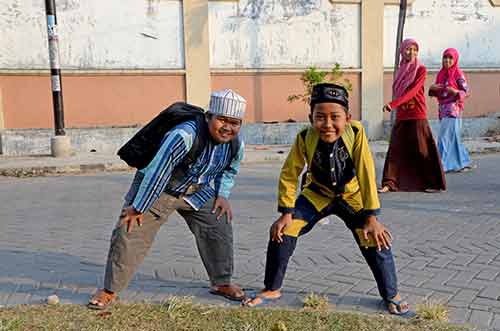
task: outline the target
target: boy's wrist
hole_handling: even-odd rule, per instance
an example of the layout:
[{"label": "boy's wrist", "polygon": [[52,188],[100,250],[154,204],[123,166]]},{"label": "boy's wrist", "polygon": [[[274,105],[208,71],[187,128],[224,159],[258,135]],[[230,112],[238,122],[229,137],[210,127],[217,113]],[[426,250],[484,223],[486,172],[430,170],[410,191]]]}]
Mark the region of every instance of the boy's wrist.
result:
[{"label": "boy's wrist", "polygon": [[378,221],[376,217],[377,216],[372,215],[368,215],[370,216],[367,216],[365,222],[367,225],[371,223],[377,223]]},{"label": "boy's wrist", "polygon": [[278,206],[278,212],[282,214],[288,214],[286,213],[293,214],[294,208],[288,207]]},{"label": "boy's wrist", "polygon": [[365,217],[366,218],[370,216],[376,216],[380,214],[380,208],[376,209],[365,209],[363,212],[363,214]]}]

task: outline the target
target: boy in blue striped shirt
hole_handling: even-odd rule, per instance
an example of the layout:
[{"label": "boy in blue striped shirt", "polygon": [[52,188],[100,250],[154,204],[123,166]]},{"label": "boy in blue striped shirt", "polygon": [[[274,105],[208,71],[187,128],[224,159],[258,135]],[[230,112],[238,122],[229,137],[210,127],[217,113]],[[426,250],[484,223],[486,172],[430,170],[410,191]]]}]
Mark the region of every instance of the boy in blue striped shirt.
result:
[{"label": "boy in blue striped shirt", "polygon": [[[172,212],[177,211],[186,221],[195,238],[202,261],[207,271],[211,284],[211,293],[223,296],[232,300],[241,300],[245,293],[237,286],[230,282],[233,271],[233,239],[231,222],[232,212],[228,199],[244,153],[244,143],[240,140],[238,145],[231,142],[235,139],[240,139],[239,134],[246,105],[245,99],[229,89],[212,93],[206,117],[206,122],[186,121],[176,126],[166,134],[156,155],[146,168],[137,171],[130,189],[125,198],[125,204],[118,223],[112,234],[105,274],[104,285],[91,299],[88,306],[94,309],[104,309],[116,300],[118,292],[127,287],[128,283],[152,244],[155,236],[161,226]],[[189,165],[184,162],[198,133],[207,135],[197,138],[206,140],[205,146],[195,161]],[[231,150],[237,146],[237,151]]]}]

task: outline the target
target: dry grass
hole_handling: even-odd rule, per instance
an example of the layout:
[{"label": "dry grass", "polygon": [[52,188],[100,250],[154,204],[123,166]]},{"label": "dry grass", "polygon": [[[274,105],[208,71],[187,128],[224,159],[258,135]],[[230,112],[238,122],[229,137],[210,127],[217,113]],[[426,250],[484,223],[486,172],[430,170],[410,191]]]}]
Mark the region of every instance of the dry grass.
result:
[{"label": "dry grass", "polygon": [[317,310],[328,310],[329,306],[330,306],[328,297],[326,296],[321,296],[312,292],[311,291],[303,300],[303,305],[304,309]]},{"label": "dry grass", "polygon": [[448,310],[446,306],[437,302],[429,301],[424,303],[416,305],[416,309],[417,317],[421,319],[426,320],[433,321],[448,322]]},{"label": "dry grass", "polygon": [[210,331],[214,330],[233,331],[314,331],[366,331],[371,330],[386,331],[457,331],[466,329],[448,324],[420,319],[405,320],[384,315],[333,312],[329,311],[315,310],[256,309],[208,306],[193,304],[189,298],[173,298],[162,304],[117,304],[105,312],[92,311],[83,306],[73,305],[56,305],[20,306],[0,309],[0,331],[29,331],[36,330],[59,331],[138,331],[155,331],[159,330],[174,331]]}]

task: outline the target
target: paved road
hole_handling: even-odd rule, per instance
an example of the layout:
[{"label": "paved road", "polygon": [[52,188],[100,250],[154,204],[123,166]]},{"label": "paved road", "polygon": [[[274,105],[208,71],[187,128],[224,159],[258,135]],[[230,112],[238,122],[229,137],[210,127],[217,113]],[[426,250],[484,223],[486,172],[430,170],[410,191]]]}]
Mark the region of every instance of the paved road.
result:
[{"label": "paved road", "polygon": [[[444,302],[451,308],[452,322],[470,323],[483,328],[500,328],[500,197],[500,180],[498,169],[500,154],[481,156],[478,169],[472,173],[447,175],[449,190],[444,194],[395,193],[382,196],[383,212],[381,219],[390,227],[396,239],[394,246],[401,291],[413,304],[429,299]],[[110,232],[117,218],[122,196],[129,184],[132,174],[106,174],[22,179],[0,178],[0,304],[39,303],[49,294],[57,293],[64,302],[85,303],[90,295],[101,283]],[[326,294],[337,308],[374,312],[382,309],[372,277],[349,233],[341,221],[332,217],[329,224],[319,226],[299,241],[297,252],[292,259],[285,284],[286,293],[279,305],[298,307],[303,294],[312,291]],[[201,265],[192,237],[182,219],[174,215],[162,229],[151,252],[128,289],[120,295],[124,301],[152,300],[159,301],[171,295],[194,295],[199,302],[226,303],[208,294],[205,272]],[[276,182],[280,164],[244,166],[231,200],[237,217],[234,222],[235,232],[236,282],[248,288],[261,288],[268,227],[277,216],[275,202]]]}]

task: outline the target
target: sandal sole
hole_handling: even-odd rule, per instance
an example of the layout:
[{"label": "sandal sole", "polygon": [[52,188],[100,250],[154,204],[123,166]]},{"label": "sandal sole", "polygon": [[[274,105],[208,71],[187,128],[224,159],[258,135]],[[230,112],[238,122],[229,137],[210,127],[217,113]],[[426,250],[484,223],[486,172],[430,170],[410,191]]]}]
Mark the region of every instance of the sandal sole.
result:
[{"label": "sandal sole", "polygon": [[88,306],[86,307],[92,310],[104,310],[108,308],[109,308],[110,305],[109,304],[105,306],[101,306],[94,304],[89,303],[85,306]]},{"label": "sandal sole", "polygon": [[247,297],[244,295],[240,297],[235,297],[225,294],[215,291],[210,291],[209,293],[213,295],[221,296],[229,300],[234,301],[241,301],[245,299]]}]

